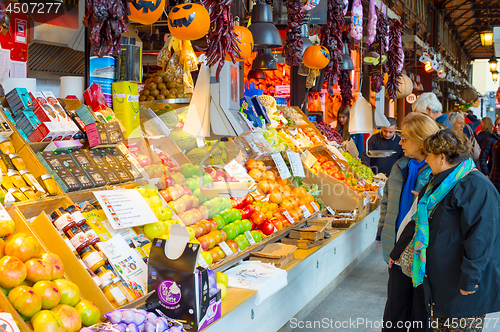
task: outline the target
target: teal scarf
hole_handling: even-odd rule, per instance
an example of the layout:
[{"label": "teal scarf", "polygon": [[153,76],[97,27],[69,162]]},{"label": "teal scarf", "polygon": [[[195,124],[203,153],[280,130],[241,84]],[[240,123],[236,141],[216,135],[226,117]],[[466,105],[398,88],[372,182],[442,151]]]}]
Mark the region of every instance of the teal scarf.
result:
[{"label": "teal scarf", "polygon": [[418,204],[417,211],[412,218],[415,222],[415,235],[412,244],[414,249],[412,271],[412,278],[413,286],[416,287],[423,283],[425,273],[426,257],[426,248],[428,247],[429,235],[429,229],[428,218],[430,214],[440,201],[451,191],[458,181],[471,172],[476,167],[472,159],[467,159],[461,163],[457,168],[446,177],[436,190],[433,191],[434,185],[432,181],[428,185],[424,195]]}]

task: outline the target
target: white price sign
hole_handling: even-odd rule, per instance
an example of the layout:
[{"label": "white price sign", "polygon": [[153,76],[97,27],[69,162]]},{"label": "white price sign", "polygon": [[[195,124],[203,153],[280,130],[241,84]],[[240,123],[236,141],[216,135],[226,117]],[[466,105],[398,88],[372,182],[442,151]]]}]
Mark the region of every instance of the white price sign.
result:
[{"label": "white price sign", "polygon": [[305,177],[305,175],[303,165],[299,154],[295,152],[291,151],[286,151],[288,158],[289,159],[293,175],[299,177]]},{"label": "white price sign", "polygon": [[316,202],[312,202],[309,204],[311,204],[315,211],[316,212],[318,212],[320,209]]},{"label": "white price sign", "polygon": [[329,206],[326,207],[328,211],[329,211],[332,216],[336,214],[335,213],[333,209]]},{"label": "white price sign", "polygon": [[295,221],[290,215],[288,211],[284,211],[283,214],[292,225]]},{"label": "white price sign", "polygon": [[229,247],[225,241],[223,241],[218,244],[219,246],[225,254],[226,256],[230,256],[233,255],[233,251]]},{"label": "white price sign", "polygon": [[282,179],[284,180],[292,176],[283,158],[280,153],[275,153],[271,155],[272,158],[275,163],[281,178]]},{"label": "white price sign", "polygon": [[245,232],[244,233],[245,237],[246,237],[250,244],[250,245],[254,245],[256,243],[251,233],[249,232],[251,231],[247,231]]},{"label": "white price sign", "polygon": [[304,217],[307,218],[311,215],[306,206],[304,205],[300,206],[300,207],[304,213]]}]

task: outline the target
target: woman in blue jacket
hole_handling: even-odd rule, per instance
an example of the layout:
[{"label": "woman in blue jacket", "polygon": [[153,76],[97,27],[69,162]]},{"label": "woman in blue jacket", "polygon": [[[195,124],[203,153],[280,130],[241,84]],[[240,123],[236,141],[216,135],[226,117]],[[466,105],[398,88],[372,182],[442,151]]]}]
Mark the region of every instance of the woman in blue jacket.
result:
[{"label": "woman in blue jacket", "polygon": [[348,128],[349,128],[350,110],[350,106],[346,106],[340,108],[338,112],[337,119],[337,124],[336,129],[337,131],[343,139],[343,141],[349,141],[352,137],[354,144],[355,144],[359,154],[358,156],[353,156],[359,159],[364,151],[364,138],[362,134],[350,134]]},{"label": "woman in blue jacket", "polygon": [[425,306],[422,287],[414,289],[411,278],[403,274],[400,266],[388,257],[397,242],[397,232],[403,220],[409,211],[417,193],[425,186],[428,181],[432,171],[425,161],[426,155],[423,149],[423,143],[426,138],[436,133],[439,129],[438,124],[428,115],[417,112],[412,112],[403,120],[401,142],[405,156],[397,161],[394,165],[384,189],[384,193],[381,204],[381,217],[379,223],[384,259],[389,265],[388,297],[383,318],[385,325],[382,331],[408,331],[404,326],[397,326],[399,322],[405,322],[409,324],[421,324],[422,328],[410,328],[410,331],[428,331],[428,316]]}]

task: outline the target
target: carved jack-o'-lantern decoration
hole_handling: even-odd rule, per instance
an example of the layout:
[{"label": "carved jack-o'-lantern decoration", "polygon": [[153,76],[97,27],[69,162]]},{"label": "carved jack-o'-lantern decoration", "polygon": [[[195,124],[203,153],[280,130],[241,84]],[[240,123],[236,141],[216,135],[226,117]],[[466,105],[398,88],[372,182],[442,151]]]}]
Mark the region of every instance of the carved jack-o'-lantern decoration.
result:
[{"label": "carved jack-o'-lantern decoration", "polygon": [[146,25],[150,25],[156,22],[161,16],[163,12],[165,5],[165,0],[132,0],[129,5],[131,13],[129,16],[130,21],[140,23]]},{"label": "carved jack-o'-lantern decoration", "polygon": [[171,34],[176,38],[182,40],[195,40],[201,38],[206,35],[210,27],[210,17],[208,11],[202,5],[191,3],[187,3],[173,7],[169,14],[168,21],[168,26]]},{"label": "carved jack-o'-lantern decoration", "polygon": [[314,45],[306,48],[303,55],[303,61],[304,65],[311,69],[322,69],[326,67],[330,61],[330,54],[327,48],[323,46],[318,45]]},{"label": "carved jack-o'-lantern decoration", "polygon": [[[253,42],[253,36],[250,30],[245,27],[241,26],[234,26],[234,31],[237,36],[236,43],[241,51],[235,53],[235,61],[244,61],[252,55],[254,40]],[[228,53],[225,58],[226,61],[232,61],[231,57]]]}]

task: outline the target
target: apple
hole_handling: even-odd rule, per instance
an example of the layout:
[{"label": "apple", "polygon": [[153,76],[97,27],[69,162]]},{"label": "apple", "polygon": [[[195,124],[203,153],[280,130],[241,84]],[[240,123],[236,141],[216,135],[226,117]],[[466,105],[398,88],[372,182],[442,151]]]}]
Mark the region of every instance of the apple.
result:
[{"label": "apple", "polygon": [[204,174],[202,178],[203,184],[204,185],[212,182],[212,176],[209,174]]},{"label": "apple", "polygon": [[259,227],[265,235],[269,235],[273,233],[275,228],[275,225],[270,221],[264,221]]},{"label": "apple", "polygon": [[157,216],[158,220],[163,221],[171,219],[172,215],[171,210],[162,206],[160,206],[156,208],[155,212],[156,218]]},{"label": "apple", "polygon": [[186,182],[186,180],[183,174],[179,173],[176,173],[172,175],[173,180],[174,178],[175,184],[182,185]]},{"label": "apple", "polygon": [[195,208],[197,208],[199,205],[199,200],[197,196],[193,195],[190,196],[193,203],[192,202],[192,207]]},{"label": "apple", "polygon": [[160,197],[157,195],[149,197],[150,206],[152,206],[154,208],[161,207],[162,205],[162,203]]},{"label": "apple", "polygon": [[192,214],[193,214],[195,222],[201,221],[203,219],[202,216],[201,212],[199,210],[195,209],[192,209],[188,211]]},{"label": "apple", "polygon": [[212,167],[207,167],[204,169],[207,174],[211,176],[211,178],[214,178],[216,174],[216,170]]},{"label": "apple", "polygon": [[216,221],[212,219],[207,219],[208,223],[209,221],[211,225],[211,227],[210,231],[213,231],[218,230],[218,225]]},{"label": "apple", "polygon": [[198,241],[199,241],[202,248],[205,252],[209,250],[209,246],[210,244],[208,239],[205,235],[200,237],[199,236]]},{"label": "apple", "polygon": [[148,198],[149,197],[147,188],[140,186],[138,187],[137,188],[137,189],[141,195],[142,196],[145,198]]},{"label": "apple", "polygon": [[186,163],[186,164],[181,165],[179,169],[180,173],[186,178],[190,178],[191,177],[195,174],[195,170],[194,166],[190,163]]},{"label": "apple", "polygon": [[208,219],[209,217],[209,211],[206,206],[198,206],[198,208],[197,208],[202,214],[202,219]]},{"label": "apple", "polygon": [[227,240],[225,241],[228,246],[229,246],[233,253],[237,253],[239,250],[238,243],[236,241],[232,240]]},{"label": "apple", "polygon": [[216,280],[217,284],[222,284],[228,287],[228,282],[229,282],[227,274],[222,272],[216,272]]},{"label": "apple", "polygon": [[262,237],[260,233],[258,231],[254,230],[249,232],[251,233],[251,234],[254,239],[255,242],[257,243],[261,242]]},{"label": "apple", "polygon": [[187,226],[186,229],[188,232],[190,236],[190,240],[196,239],[195,238],[195,233],[196,235],[194,228],[193,228],[189,226]]},{"label": "apple", "polygon": [[206,220],[202,220],[204,221],[200,221],[198,224],[202,229],[203,230],[203,234],[207,234],[211,232],[212,230],[212,226],[211,222],[210,222]]},{"label": "apple", "polygon": [[202,206],[206,207],[208,209],[209,213],[209,217],[212,217],[219,213],[220,207],[220,205],[218,201],[214,199],[204,202]]},{"label": "apple", "polygon": [[169,190],[161,190],[159,193],[167,203],[173,200]]},{"label": "apple", "polygon": [[138,163],[144,168],[145,167],[151,165],[151,162],[149,157],[145,155],[141,154],[142,155],[138,155],[137,158]]},{"label": "apple", "polygon": [[191,195],[192,193],[191,189],[188,187],[184,185],[182,187],[183,192],[182,192],[181,196],[186,195]]},{"label": "apple", "polygon": [[165,179],[167,186],[168,187],[174,186],[175,185],[175,181],[173,177],[171,176],[166,176]]},{"label": "apple", "polygon": [[209,253],[212,255],[213,263],[217,263],[221,258],[218,251],[214,250],[209,250]]},{"label": "apple", "polygon": [[198,188],[194,190],[192,194],[196,196],[198,198],[199,202],[199,204],[203,204],[204,202],[208,200],[208,198],[202,194],[200,188]]},{"label": "apple", "polygon": [[211,265],[213,263],[213,259],[211,254],[209,252],[203,251],[205,252],[201,252],[201,255],[205,261],[207,265]]},{"label": "apple", "polygon": [[199,183],[196,179],[190,178],[192,179],[188,179],[185,184],[191,191],[193,191],[198,188],[199,188]]},{"label": "apple", "polygon": [[243,235],[239,235],[233,240],[238,244],[238,248],[241,250],[247,249],[245,248],[248,247],[249,243],[248,240],[245,235],[241,234]]},{"label": "apple", "polygon": [[167,229],[163,222],[156,222],[154,223],[148,224],[143,227],[143,231],[146,236],[149,240],[153,241],[154,238],[158,238],[166,233]]},{"label": "apple", "polygon": [[246,206],[241,209],[242,220],[243,219],[250,219],[255,212],[255,210],[253,206],[249,205]]}]

